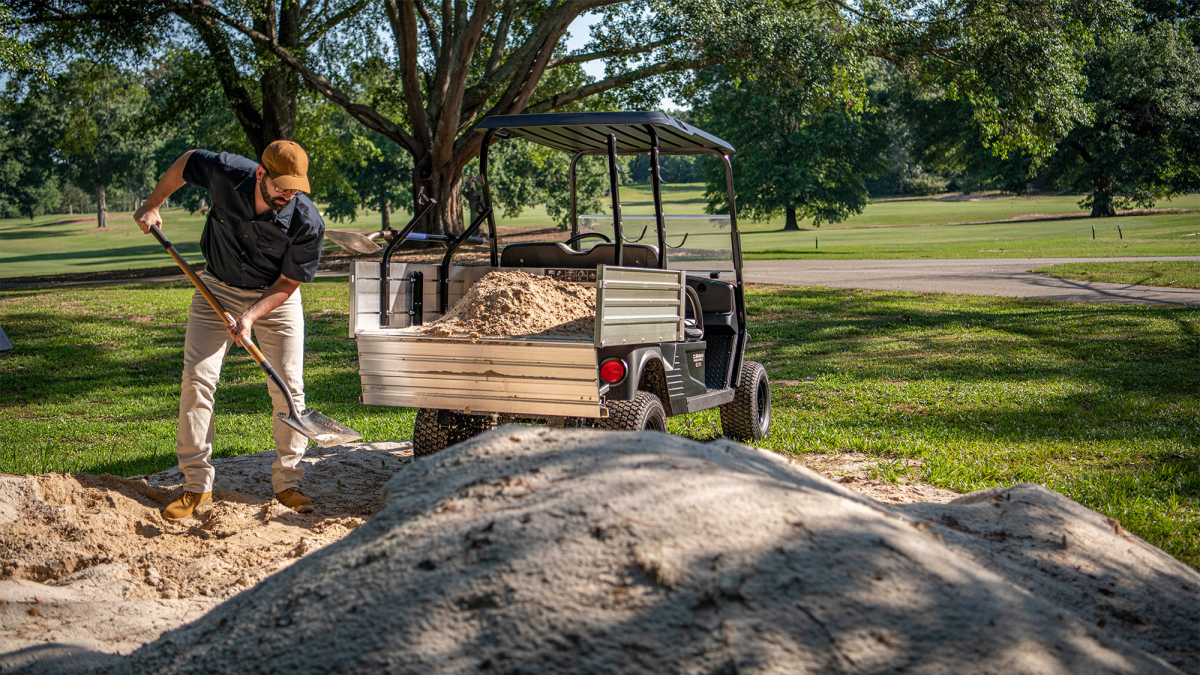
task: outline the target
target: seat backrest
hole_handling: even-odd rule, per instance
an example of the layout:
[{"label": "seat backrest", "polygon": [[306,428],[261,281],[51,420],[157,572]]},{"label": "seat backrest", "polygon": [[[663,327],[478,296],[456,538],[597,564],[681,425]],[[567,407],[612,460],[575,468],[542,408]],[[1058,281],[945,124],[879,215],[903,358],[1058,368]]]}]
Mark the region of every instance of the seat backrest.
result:
[{"label": "seat backrest", "polygon": [[696,290],[700,300],[702,311],[707,314],[713,313],[726,314],[733,312],[734,308],[734,288],[732,284],[724,281],[693,277],[688,277],[687,282],[689,286]]},{"label": "seat backrest", "polygon": [[[528,242],[510,244],[504,248],[501,254],[500,263],[502,267],[563,268],[580,269],[594,268],[600,264],[615,265],[615,244],[603,243],[597,245],[588,251],[576,251],[560,242]],[[656,268],[658,263],[658,251],[656,247],[644,244],[624,244],[623,249],[623,262],[625,267]]]}]

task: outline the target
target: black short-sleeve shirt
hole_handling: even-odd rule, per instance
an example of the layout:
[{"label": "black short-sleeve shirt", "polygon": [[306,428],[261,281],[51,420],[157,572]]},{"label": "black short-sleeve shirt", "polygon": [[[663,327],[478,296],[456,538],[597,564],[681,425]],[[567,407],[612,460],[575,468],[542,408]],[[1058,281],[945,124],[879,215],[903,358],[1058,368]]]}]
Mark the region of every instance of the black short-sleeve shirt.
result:
[{"label": "black short-sleeve shirt", "polygon": [[201,247],[209,272],[229,285],[245,288],[261,288],[274,283],[281,274],[298,282],[310,282],[315,276],[323,243],[324,223],[317,209],[305,193],[299,193],[280,211],[255,214],[256,162],[235,154],[196,150],[190,155],[183,172],[184,181],[207,190],[212,204],[201,238]]}]

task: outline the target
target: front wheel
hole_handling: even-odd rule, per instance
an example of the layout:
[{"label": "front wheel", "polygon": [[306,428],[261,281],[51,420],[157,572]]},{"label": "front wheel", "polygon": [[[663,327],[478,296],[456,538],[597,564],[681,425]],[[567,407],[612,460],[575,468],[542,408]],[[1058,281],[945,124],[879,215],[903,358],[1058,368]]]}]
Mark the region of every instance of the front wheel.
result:
[{"label": "front wheel", "polygon": [[761,440],[769,431],[771,408],[769,381],[764,367],[760,363],[747,361],[743,363],[740,382],[733,401],[720,407],[722,433],[729,438],[741,441]]},{"label": "front wheel", "polygon": [[595,427],[603,429],[641,431],[648,430],[665,432],[667,428],[665,410],[659,397],[647,391],[638,391],[634,399],[629,401],[610,401],[606,403],[609,413],[609,417],[596,420]]}]

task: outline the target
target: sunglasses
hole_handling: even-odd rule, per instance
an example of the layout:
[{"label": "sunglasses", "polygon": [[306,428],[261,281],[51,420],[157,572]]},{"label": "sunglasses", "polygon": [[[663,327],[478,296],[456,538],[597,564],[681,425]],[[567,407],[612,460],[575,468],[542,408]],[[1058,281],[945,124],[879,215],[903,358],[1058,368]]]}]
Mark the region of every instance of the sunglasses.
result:
[{"label": "sunglasses", "polygon": [[265,178],[269,188],[274,192],[290,198],[301,191],[297,189],[291,189],[285,190],[277,188],[269,175],[266,175]]}]

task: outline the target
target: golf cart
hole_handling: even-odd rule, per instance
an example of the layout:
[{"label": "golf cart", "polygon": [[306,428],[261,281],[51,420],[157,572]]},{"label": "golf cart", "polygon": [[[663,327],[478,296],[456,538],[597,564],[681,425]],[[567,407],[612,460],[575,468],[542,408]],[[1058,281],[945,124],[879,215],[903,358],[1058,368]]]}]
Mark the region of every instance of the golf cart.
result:
[{"label": "golf cart", "polygon": [[[444,237],[447,249],[439,265],[392,262],[391,257],[433,205],[425,205],[402,230],[392,232],[380,262],[356,262],[351,277],[350,336],[357,340],[363,404],[418,408],[413,441],[415,455],[431,454],[501,423],[512,422],[613,429],[666,431],[668,417],[719,407],[723,434],[747,442],[765,436],[770,422],[770,389],[763,365],[743,360],[747,339],[740,242],[735,211],[729,143],[657,111],[608,113],[562,113],[492,116],[478,124],[485,132],[479,163],[484,208],[459,236]],[[587,339],[524,337],[442,337],[403,330],[440,317],[478,280],[494,270],[517,270],[596,288],[595,332]],[[562,242],[517,242],[499,249],[496,220],[488,187],[488,147],[515,137],[570,153],[571,236]],[[724,164],[730,209],[727,215],[665,215],[659,157],[665,154],[711,154]],[[607,157],[612,214],[577,214],[576,169],[580,158],[592,155]],[[654,211],[649,215],[622,215],[618,167],[620,155],[648,155]],[[488,265],[451,265],[462,244],[487,223]]]}]

